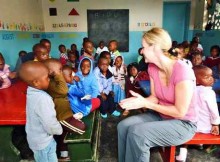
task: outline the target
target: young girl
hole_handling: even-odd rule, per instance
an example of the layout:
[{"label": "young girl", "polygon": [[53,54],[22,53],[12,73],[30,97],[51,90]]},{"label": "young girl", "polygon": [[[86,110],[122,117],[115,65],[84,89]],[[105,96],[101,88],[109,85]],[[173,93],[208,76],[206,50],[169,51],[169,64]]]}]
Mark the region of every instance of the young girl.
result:
[{"label": "young girl", "polygon": [[[197,88],[197,93],[198,95],[197,102],[199,106],[199,113],[197,125],[197,132],[204,133],[210,133],[214,135],[219,135],[219,128],[220,120],[217,103],[216,100],[216,95],[214,91],[212,90],[212,86],[214,82],[214,80],[212,76],[212,70],[209,68],[205,66],[201,65],[198,65],[193,67],[194,72],[195,72]],[[180,148],[180,154],[175,158],[179,161],[185,161],[187,156],[187,149],[185,148]]]},{"label": "young girl", "polygon": [[70,68],[71,67],[74,72],[77,72],[78,68],[78,64],[79,64],[77,60],[77,55],[74,51],[70,50],[69,52],[68,50],[68,59],[66,63],[66,66],[67,64]]},{"label": "young girl", "polygon": [[9,65],[5,64],[5,61],[3,56],[0,52],[0,89],[2,89],[7,88],[11,86],[11,81],[9,80],[15,78],[16,74],[15,72],[10,72],[9,67]]},{"label": "young girl", "polygon": [[[147,72],[148,71],[139,71],[138,63],[134,62],[132,63],[130,63],[127,68],[128,74],[128,76],[126,80],[126,87],[125,85],[126,89],[125,89],[126,94],[126,98],[132,97],[132,96],[130,92],[131,90],[141,95],[146,97],[146,95],[141,88],[139,84],[139,81],[144,80],[149,80],[149,76]],[[124,110],[123,114],[121,115],[126,116],[129,114],[129,110]]]},{"label": "young girl", "polygon": [[113,74],[112,82],[113,84],[114,100],[114,102],[118,103],[123,99],[125,99],[125,77],[127,74],[126,65],[125,67],[124,61],[122,56],[117,56],[114,61],[113,64],[112,70]]},{"label": "young girl", "polygon": [[83,53],[80,57],[79,60],[81,60],[85,57],[87,57],[91,59],[91,60],[95,60],[94,59],[93,55],[94,49],[93,43],[89,40],[88,40],[84,42],[83,45],[84,52]]},{"label": "young girl", "polygon": [[220,51],[220,47],[217,45],[213,45],[215,46],[212,46],[210,50],[210,54],[211,56],[206,58],[205,62],[204,60],[204,65],[208,66],[209,67],[213,70],[213,75],[215,79],[219,79],[219,72],[220,56],[219,58]]},{"label": "young girl", "polygon": [[59,44],[60,57],[60,61],[62,65],[65,65],[68,59],[66,52],[66,48],[65,45],[61,44],[60,46]]}]

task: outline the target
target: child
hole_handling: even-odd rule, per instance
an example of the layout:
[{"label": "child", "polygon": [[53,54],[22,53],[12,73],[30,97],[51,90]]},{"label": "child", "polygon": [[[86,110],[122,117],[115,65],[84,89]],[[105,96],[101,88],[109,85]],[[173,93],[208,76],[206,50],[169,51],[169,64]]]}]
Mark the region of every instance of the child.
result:
[{"label": "child", "polygon": [[79,51],[77,49],[77,45],[75,44],[71,44],[71,46],[70,50],[76,54],[76,57],[78,61],[79,59]]},{"label": "child", "polygon": [[[196,78],[197,90],[198,97],[197,99],[199,107],[200,107],[199,111],[199,115],[197,125],[197,132],[204,133],[210,133],[214,135],[219,135],[219,128],[220,120],[216,98],[215,92],[212,90],[212,86],[214,82],[214,80],[212,76],[212,70],[209,68],[205,66],[201,65],[198,65],[193,67],[193,69],[195,73]],[[187,153],[187,149],[185,148],[180,148],[180,152],[179,156],[176,157],[177,160],[184,161],[186,160]]]},{"label": "child", "polygon": [[108,48],[104,45],[104,41],[100,41],[98,47],[96,51],[96,57],[95,57],[96,59],[99,55],[100,57],[101,52],[106,51],[108,51]]},{"label": "child", "polygon": [[202,53],[199,51],[197,51],[193,53],[192,56],[192,63],[193,67],[198,65],[202,65],[203,62],[202,57]]},{"label": "child", "polygon": [[21,50],[23,51],[19,51],[18,55],[20,56],[18,57],[22,57],[26,55],[27,53],[28,52]]},{"label": "child", "polygon": [[[134,62],[132,63],[130,63],[127,68],[128,73],[128,77],[126,79],[126,87],[125,85],[126,98],[132,97],[131,93],[129,92],[132,91],[133,91],[143,96],[147,96],[146,95],[141,88],[139,84],[139,81],[144,80],[149,80],[149,76],[147,72],[148,71],[140,71],[139,68],[138,63]],[[123,114],[121,115],[126,116],[129,114],[129,110],[124,110]]]},{"label": "child", "polygon": [[112,73],[108,70],[109,62],[106,58],[100,57],[98,63],[98,67],[95,67],[99,69],[100,70],[96,70],[97,72],[95,75],[98,81],[99,93],[100,93],[99,97],[101,101],[100,111],[103,118],[107,118],[107,112],[108,112],[114,116],[120,116],[120,111],[119,113],[116,109],[116,106],[114,102],[114,94],[112,91]]},{"label": "child", "polygon": [[[68,66],[64,66],[63,69],[63,74],[66,81],[69,89],[68,94],[68,98],[70,102],[71,108],[74,113],[82,113],[83,117],[88,115],[91,111],[92,112],[98,108],[100,104],[100,102],[98,98],[92,98],[91,100],[91,95],[89,95],[85,93],[83,85],[79,81],[80,79],[76,76],[73,77],[72,73],[72,69]],[[97,104],[97,105],[95,104],[96,102]]]},{"label": "child", "polygon": [[112,82],[113,84],[114,100],[114,102],[118,103],[122,100],[125,99],[125,77],[127,74],[127,70],[122,56],[116,56],[114,61],[113,64],[112,71],[113,71],[112,75],[113,74]]},{"label": "child", "polygon": [[0,52],[0,89],[3,89],[7,88],[11,86],[11,82],[10,79],[12,79],[16,77],[16,73],[14,72],[10,72],[9,67],[9,65],[5,64],[5,61],[3,56]]},{"label": "child", "polygon": [[60,61],[62,65],[65,65],[68,59],[66,52],[66,48],[65,45],[61,44],[60,46],[59,44],[59,48],[58,46],[60,53]]},{"label": "child", "polygon": [[111,40],[109,43],[109,51],[111,54],[111,60],[113,61],[114,60],[116,56],[120,56],[121,55],[119,51],[118,50],[118,42],[115,40]]},{"label": "child", "polygon": [[39,62],[29,61],[23,64],[22,63],[19,73],[20,78],[24,80],[28,85],[27,94],[26,113],[27,119],[26,126],[27,138],[29,146],[34,153],[34,158],[36,162],[48,161],[57,161],[56,148],[56,143],[54,139],[53,140],[53,135],[58,135],[62,134],[62,128],[60,124],[56,118],[56,113],[54,108],[54,104],[52,99],[45,91],[49,85],[48,70],[44,64]]},{"label": "child", "polygon": [[220,63],[220,56],[219,58],[220,51],[220,47],[217,45],[215,45],[211,47],[210,50],[210,54],[211,56],[206,58],[204,62],[204,66],[205,65],[209,67],[212,68]]},{"label": "child", "polygon": [[89,40],[88,40],[84,42],[83,45],[84,53],[80,56],[79,60],[82,60],[82,58],[87,57],[93,60],[94,60],[93,56],[94,48],[93,43]]},{"label": "child", "polygon": [[62,135],[61,136],[58,141],[58,148],[60,152],[60,159],[64,160],[69,160],[67,148],[67,146],[63,141],[67,133],[68,132],[82,134],[85,132],[85,124],[81,121],[74,118],[71,109],[70,104],[67,97],[68,89],[66,83],[62,74],[62,66],[60,62],[58,60],[54,59],[49,59],[44,62],[46,66],[47,66],[49,70],[50,82],[47,91],[51,96],[53,99],[55,105],[55,109],[57,114],[57,118],[58,120],[61,124],[64,130]]},{"label": "child", "polygon": [[71,51],[68,51],[68,59],[66,63],[66,65],[67,65],[72,68],[73,71],[76,72],[77,72],[78,66],[77,56],[75,52]]},{"label": "child", "polygon": [[95,110],[96,109],[100,106],[100,101],[97,97],[99,94],[98,83],[95,76],[94,77],[93,71],[93,67],[92,60],[90,58],[86,57],[84,57],[80,62],[78,69],[78,73],[77,71],[76,76],[78,76],[80,80],[79,83],[80,84],[83,86],[84,91],[86,95],[91,95],[92,106]]},{"label": "child", "polygon": [[34,60],[35,61],[40,61],[41,62],[46,60],[49,59],[49,54],[47,49],[44,45],[40,44],[36,44],[33,46]]}]

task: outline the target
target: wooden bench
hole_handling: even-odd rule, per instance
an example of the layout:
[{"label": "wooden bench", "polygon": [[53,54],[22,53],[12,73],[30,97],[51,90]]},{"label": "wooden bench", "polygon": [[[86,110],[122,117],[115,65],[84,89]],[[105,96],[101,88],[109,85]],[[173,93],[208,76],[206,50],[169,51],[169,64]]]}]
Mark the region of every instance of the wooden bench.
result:
[{"label": "wooden bench", "polygon": [[[220,144],[220,136],[216,136],[209,134],[196,133],[194,137],[189,141],[185,143],[186,145],[203,144]],[[175,162],[175,156],[176,150],[176,146],[172,146],[170,147],[166,147],[162,153],[163,154],[161,154],[164,161],[165,162]]]},{"label": "wooden bench", "polygon": [[98,161],[98,152],[97,152],[100,136],[100,116],[99,111],[97,111],[90,114],[90,115],[82,119],[85,123],[86,125],[86,131],[83,135],[75,134],[67,134],[64,141],[66,143],[68,143],[68,147],[71,160],[71,161],[76,162],[93,162]]}]

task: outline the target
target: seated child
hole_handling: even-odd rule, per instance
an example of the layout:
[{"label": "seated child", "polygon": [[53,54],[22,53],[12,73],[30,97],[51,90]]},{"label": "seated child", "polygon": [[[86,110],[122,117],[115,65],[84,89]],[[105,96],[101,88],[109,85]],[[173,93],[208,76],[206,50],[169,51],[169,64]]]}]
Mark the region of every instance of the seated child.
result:
[{"label": "seated child", "polygon": [[[126,91],[126,98],[132,97],[132,94],[130,92],[131,90],[141,95],[142,96],[146,96],[146,95],[141,88],[138,81],[145,80],[149,80],[149,76],[147,72],[148,71],[139,71],[139,68],[137,63],[135,61],[134,63],[130,63],[127,68],[128,74],[128,76],[126,80],[125,93]],[[129,114],[129,110],[124,110],[123,114],[121,115],[126,116]]]},{"label": "seated child", "polygon": [[104,51],[100,54],[100,58],[102,58],[102,57],[107,59],[109,63],[108,69],[109,69],[112,74],[112,66],[110,65],[111,63],[111,56],[110,52],[106,51]]},{"label": "seated child", "polygon": [[108,51],[108,48],[105,46],[104,41],[100,41],[96,51],[96,57],[94,58],[99,58],[99,57],[101,53],[101,52],[106,51]]},{"label": "seated child", "polygon": [[198,65],[202,65],[203,63],[202,57],[202,53],[199,51],[195,51],[192,55],[192,63],[193,67]]},{"label": "seated child", "polygon": [[[212,90],[212,86],[214,82],[214,80],[212,76],[212,70],[209,68],[205,66],[201,65],[198,65],[193,67],[194,72],[195,72],[197,88],[197,93],[198,97],[197,99],[199,106],[199,113],[197,125],[197,132],[204,133],[210,133],[214,135],[219,135],[219,128],[220,120],[217,103],[216,100],[216,95],[214,91]],[[179,156],[176,157],[177,160],[184,161],[186,160],[187,153],[187,149],[185,148],[180,148],[180,152]]]},{"label": "seated child", "polygon": [[106,58],[100,57],[98,63],[98,67],[94,68],[97,69],[97,68],[100,69],[95,71],[97,72],[95,75],[98,81],[98,86],[100,95],[99,96],[101,103],[100,109],[101,115],[103,118],[107,118],[107,112],[113,115],[114,116],[120,116],[120,111],[119,113],[116,109],[116,106],[114,102],[114,94],[112,91],[112,73],[108,70],[109,62]]},{"label": "seated child", "polygon": [[68,88],[64,78],[62,74],[62,66],[58,59],[49,59],[44,62],[44,63],[47,67],[49,69],[49,73],[50,81],[47,91],[51,96],[53,99],[55,105],[55,109],[57,114],[57,118],[58,120],[61,124],[64,130],[62,135],[61,136],[58,141],[58,151],[60,151],[60,159],[69,159],[68,154],[67,144],[66,143],[65,145],[63,141],[67,133],[68,132],[82,134],[85,132],[85,124],[81,121],[74,118],[73,115],[67,95],[68,91]]},{"label": "seated child", "polygon": [[57,120],[53,101],[50,95],[48,95],[44,90],[48,89],[49,84],[48,71],[47,67],[42,63],[38,62],[29,61],[23,64],[22,63],[19,73],[20,78],[25,81],[28,85],[27,93],[26,114],[27,119],[26,126],[26,130],[28,143],[30,147],[34,153],[34,158],[36,162],[51,161],[57,161],[56,147],[56,143],[52,135],[58,135],[62,134],[62,128],[60,124]]},{"label": "seated child", "polygon": [[16,77],[16,73],[14,72],[10,72],[9,65],[5,64],[5,61],[3,56],[0,52],[0,89],[4,89],[10,87],[11,85],[11,83],[10,79],[12,79]]},{"label": "seated child", "polygon": [[127,74],[127,70],[125,64],[124,65],[124,60],[122,56],[116,56],[114,61],[113,64],[112,71],[113,71],[112,75],[113,74],[112,82],[113,84],[114,100],[114,102],[118,103],[122,100],[125,99],[125,78]]},{"label": "seated child", "polygon": [[82,113],[83,117],[88,115],[91,111],[92,112],[98,108],[100,104],[100,102],[98,98],[91,98],[91,95],[85,93],[84,88],[81,81],[80,83],[79,81],[79,77],[75,76],[72,75],[72,69],[68,66],[64,66],[63,69],[63,74],[66,81],[67,85],[69,89],[68,94],[68,100],[69,98],[71,108],[74,113]]},{"label": "seated child", "polygon": [[60,46],[59,44],[59,48],[58,46],[60,53],[60,61],[62,65],[65,65],[68,59],[66,52],[66,48],[65,45],[61,44]]},{"label": "seated child", "polygon": [[71,44],[70,50],[74,53],[75,53],[76,57],[77,62],[79,59],[79,51],[77,49],[77,45],[75,44]]},{"label": "seated child", "polygon": [[220,62],[220,56],[219,58],[220,51],[220,47],[217,45],[215,45],[211,47],[210,50],[210,57],[207,57],[204,62],[204,65],[209,66],[207,67],[213,68],[213,67],[218,65]]},{"label": "seated child", "polygon": [[68,59],[66,63],[66,65],[67,65],[72,68],[73,71],[76,72],[77,72],[78,66],[77,56],[75,52],[71,51],[68,51]]},{"label": "seated child", "polygon": [[114,60],[116,56],[120,56],[121,55],[119,51],[118,50],[118,42],[115,40],[111,40],[109,43],[109,48],[108,46],[109,50],[109,51],[111,55],[111,59],[113,63],[113,59]]},{"label": "seated child", "polygon": [[35,61],[40,61],[41,62],[46,60],[49,59],[49,54],[47,49],[44,45],[40,44],[36,44],[33,46],[34,60]]},{"label": "seated child", "polygon": [[88,41],[83,42],[83,46],[84,52],[80,57],[79,59],[80,61],[85,57],[87,57],[93,60],[94,60],[93,54],[94,50],[94,48],[93,44],[90,40],[86,40]]}]

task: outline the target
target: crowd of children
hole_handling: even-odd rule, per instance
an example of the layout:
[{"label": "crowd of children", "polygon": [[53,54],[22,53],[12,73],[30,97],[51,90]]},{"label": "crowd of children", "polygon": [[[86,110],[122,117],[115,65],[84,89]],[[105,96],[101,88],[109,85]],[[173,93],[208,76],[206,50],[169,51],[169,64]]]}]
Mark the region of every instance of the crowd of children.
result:
[{"label": "crowd of children", "polygon": [[[138,51],[139,55],[137,62],[133,62],[126,66],[123,57],[118,50],[118,42],[115,40],[111,40],[106,48],[104,41],[100,41],[96,51],[92,41],[85,37],[83,41],[83,47],[79,53],[76,44],[72,44],[69,50],[62,44],[58,47],[60,54],[58,60],[50,57],[51,42],[47,39],[43,39],[37,44],[33,45],[33,51],[29,53],[22,51],[19,52],[19,58],[16,65],[15,72],[10,72],[9,67],[5,62],[3,55],[0,52],[0,89],[10,87],[12,78],[19,77],[28,84],[27,99],[27,122],[26,126],[27,138],[29,146],[33,152],[36,161],[56,159],[56,141],[57,143],[58,155],[60,159],[65,161],[70,160],[68,154],[68,150],[66,145],[63,141],[68,132],[82,134],[86,131],[86,126],[80,119],[99,108],[102,118],[106,118],[110,115],[118,117],[121,115],[119,102],[124,99],[132,96],[131,91],[138,93],[143,96],[146,96],[138,82],[142,80],[150,80],[147,71],[148,64],[146,63],[142,54],[142,47]],[[213,71],[213,76],[216,80],[220,78],[220,47],[217,45],[212,46],[210,50],[210,56],[204,58],[203,49],[196,36],[191,43],[185,41],[179,44],[174,40],[173,46],[169,51],[169,57],[174,57],[183,61],[195,70],[199,94],[198,98],[201,109],[201,118],[199,124],[198,131],[204,133],[210,133],[218,135],[219,115],[214,92],[210,89],[214,81],[211,76],[208,77],[207,71]],[[177,160],[184,160],[187,155],[178,155]],[[130,112],[126,109],[122,115],[127,116]],[[37,130],[32,128],[37,126]],[[56,135],[54,140],[52,135]],[[206,127],[202,127],[205,123]],[[199,130],[205,128],[205,130]]]}]

